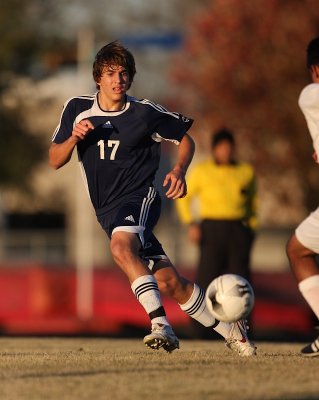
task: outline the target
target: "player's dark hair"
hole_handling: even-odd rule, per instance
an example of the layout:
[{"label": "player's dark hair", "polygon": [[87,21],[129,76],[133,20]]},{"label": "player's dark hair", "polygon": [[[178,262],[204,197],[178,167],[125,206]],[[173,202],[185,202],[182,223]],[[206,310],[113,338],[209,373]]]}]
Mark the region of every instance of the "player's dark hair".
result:
[{"label": "player's dark hair", "polygon": [[96,87],[99,88],[99,84],[97,83],[100,79],[103,73],[105,67],[112,66],[120,66],[124,67],[127,71],[129,76],[130,81],[129,88],[133,81],[136,71],[134,58],[131,52],[123,46],[117,41],[113,41],[100,49],[96,55],[93,65],[93,78],[96,83]]},{"label": "player's dark hair", "polygon": [[318,65],[319,67],[319,37],[316,37],[309,42],[307,49],[307,67],[309,68],[314,65]]},{"label": "player's dark hair", "polygon": [[211,144],[212,148],[216,147],[218,144],[224,141],[226,141],[233,145],[235,145],[235,140],[233,135],[231,131],[225,128],[221,129],[212,134],[211,140]]}]

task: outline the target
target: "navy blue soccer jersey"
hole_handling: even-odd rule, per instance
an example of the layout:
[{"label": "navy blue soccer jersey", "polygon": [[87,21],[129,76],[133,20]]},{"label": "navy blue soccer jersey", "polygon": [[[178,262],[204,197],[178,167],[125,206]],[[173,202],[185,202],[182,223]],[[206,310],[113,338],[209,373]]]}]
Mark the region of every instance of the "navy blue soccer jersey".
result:
[{"label": "navy blue soccer jersey", "polygon": [[77,143],[77,149],[79,161],[83,167],[85,178],[93,205],[96,210],[107,209],[120,203],[123,198],[144,187],[152,185],[160,161],[160,142],[164,139],[178,144],[192,124],[193,121],[177,113],[168,112],[165,108],[148,100],[138,100],[128,95],[124,109],[120,111],[103,111],[99,106],[97,93],[92,95],[75,97],[65,103],[59,124],[54,133],[52,141],[58,144],[70,138],[74,125],[84,119],[89,119],[95,128],[85,139]]}]

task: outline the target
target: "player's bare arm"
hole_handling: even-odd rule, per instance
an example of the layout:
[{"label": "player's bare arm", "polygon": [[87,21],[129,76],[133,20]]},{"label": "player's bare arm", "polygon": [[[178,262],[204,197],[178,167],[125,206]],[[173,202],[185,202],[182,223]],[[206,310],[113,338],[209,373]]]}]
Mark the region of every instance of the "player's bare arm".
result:
[{"label": "player's bare arm", "polygon": [[186,172],[192,160],[195,150],[195,144],[192,138],[187,134],[185,134],[179,145],[177,157],[177,161],[174,167],[166,176],[164,181],[163,186],[170,185],[166,193],[167,198],[174,199],[185,197],[187,193],[187,187],[185,178]]},{"label": "player's bare arm", "polygon": [[84,140],[87,134],[94,129],[93,124],[88,120],[82,120],[74,126],[72,133],[69,139],[64,142],[59,144],[55,143],[52,143],[49,150],[49,163],[52,168],[58,169],[68,163],[72,155],[74,149],[76,145],[79,141]]}]

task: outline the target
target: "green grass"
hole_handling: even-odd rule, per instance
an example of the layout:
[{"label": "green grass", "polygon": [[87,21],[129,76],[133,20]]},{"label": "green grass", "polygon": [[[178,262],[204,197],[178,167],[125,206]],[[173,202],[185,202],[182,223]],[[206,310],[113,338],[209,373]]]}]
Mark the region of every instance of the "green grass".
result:
[{"label": "green grass", "polygon": [[146,400],[168,399],[185,400],[223,399],[240,400],[307,400],[319,398],[319,382],[318,378],[319,358],[305,359],[298,354],[301,344],[258,343],[258,356],[251,358],[240,358],[225,348],[221,341],[201,341],[181,340],[181,349],[171,354],[167,354],[162,350],[155,352],[145,348],[141,340],[74,338],[0,338],[0,400],[22,400],[42,399],[71,400],[75,399]]}]

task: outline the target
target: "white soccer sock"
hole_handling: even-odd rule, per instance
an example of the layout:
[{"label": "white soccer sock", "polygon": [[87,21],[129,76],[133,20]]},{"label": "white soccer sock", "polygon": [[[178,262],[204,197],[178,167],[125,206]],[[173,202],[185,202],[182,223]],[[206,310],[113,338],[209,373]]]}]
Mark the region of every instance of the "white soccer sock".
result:
[{"label": "white soccer sock", "polygon": [[[231,326],[231,324],[230,323],[222,322],[220,321],[218,325],[215,328],[214,326],[214,330],[226,339],[227,338],[230,336]],[[239,328],[238,330],[237,324],[234,328],[234,332],[237,333],[239,338],[241,338]]]},{"label": "white soccer sock", "polygon": [[205,292],[195,283],[193,292],[191,296],[187,302],[183,304],[179,304],[181,309],[185,312],[191,317],[206,327],[211,327],[218,333],[225,338],[229,337],[231,326],[229,323],[221,322],[215,319],[209,311],[206,305],[205,296]]},{"label": "white soccer sock", "polygon": [[156,323],[167,325],[170,325],[166,317],[165,311],[161,301],[160,294],[158,287],[157,282],[153,275],[145,275],[138,278],[132,283],[131,287],[133,292],[140,303],[148,314],[151,320],[151,324]]},{"label": "white soccer sock", "polygon": [[210,313],[206,306],[205,296],[205,292],[196,284],[194,284],[194,288],[193,292],[191,296],[187,302],[183,304],[179,304],[180,308],[185,312],[191,317],[206,327],[212,327],[215,323],[215,319]]},{"label": "white soccer sock", "polygon": [[318,319],[319,319],[319,274],[317,274],[309,277],[301,281],[298,286],[300,291],[307,302]]}]

